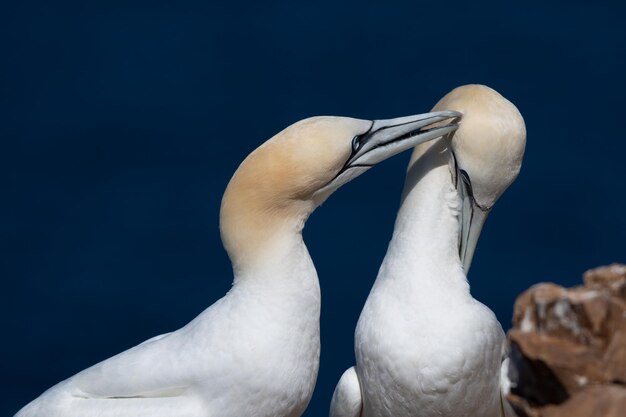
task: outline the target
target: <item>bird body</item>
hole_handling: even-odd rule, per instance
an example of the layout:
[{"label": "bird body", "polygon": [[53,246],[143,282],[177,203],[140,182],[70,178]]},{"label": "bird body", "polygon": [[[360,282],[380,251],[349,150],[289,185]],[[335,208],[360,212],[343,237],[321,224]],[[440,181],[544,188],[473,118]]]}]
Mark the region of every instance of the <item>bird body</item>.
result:
[{"label": "bird body", "polygon": [[427,140],[433,139],[456,129],[456,124],[424,130],[427,125],[458,115],[453,112],[440,112],[382,121],[372,121],[335,117],[320,117],[303,120],[282,131],[250,154],[239,167],[224,193],[220,215],[220,229],[223,242],[233,265],[233,286],[228,293],[181,329],[152,339],[89,368],[54,386],[17,413],[16,417],[296,417],[303,413],[312,395],[318,371],[320,348],[319,332],[320,290],[316,271],[302,237],[302,230],[310,213],[338,188],[382,160]]},{"label": "bird body", "polygon": [[55,386],[19,415],[105,417],[112,416],[239,416],[244,415],[267,416],[298,416],[303,413],[314,389],[319,360],[319,327],[320,293],[316,272],[302,240],[282,255],[283,259],[264,271],[269,279],[250,281],[243,279],[222,298],[181,329],[150,340],[94,366]]},{"label": "bird body", "polygon": [[[444,138],[417,146],[409,165],[402,202],[396,220],[393,236],[375,282],[363,309],[355,331],[356,367],[346,372],[357,376],[340,380],[331,404],[331,417],[501,417],[503,413],[500,384],[500,376],[505,338],[503,331],[493,312],[472,297],[466,275],[482,223],[497,198],[517,175],[525,141],[523,122],[516,108],[494,91],[483,86],[466,86],[455,90],[441,100],[436,109],[444,108],[463,112],[463,120],[453,139]],[[512,133],[513,146],[499,138]],[[490,169],[501,177],[495,180],[484,173]],[[475,143],[484,140],[487,144],[477,148]],[[491,166],[502,164],[509,170]],[[346,407],[346,397],[352,406]]]},{"label": "bird body", "polygon": [[405,196],[396,225],[396,229],[375,284],[361,314],[355,333],[358,380],[363,381],[363,417],[400,416],[476,416],[491,417],[499,416],[500,398],[497,381],[492,377],[500,368],[500,354],[504,336],[501,326],[489,309],[471,297],[468,284],[456,248],[458,244],[460,200],[451,182],[446,154],[439,151],[444,141],[438,141],[409,175],[423,177]]}]

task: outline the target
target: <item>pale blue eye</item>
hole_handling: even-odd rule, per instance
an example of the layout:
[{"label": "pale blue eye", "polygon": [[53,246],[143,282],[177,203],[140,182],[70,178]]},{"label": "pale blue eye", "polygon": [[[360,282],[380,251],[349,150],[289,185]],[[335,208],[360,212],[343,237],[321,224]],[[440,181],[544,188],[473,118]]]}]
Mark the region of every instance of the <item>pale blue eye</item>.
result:
[{"label": "pale blue eye", "polygon": [[355,136],[352,141],[352,152],[355,153],[356,153],[360,145],[360,140],[359,136]]}]

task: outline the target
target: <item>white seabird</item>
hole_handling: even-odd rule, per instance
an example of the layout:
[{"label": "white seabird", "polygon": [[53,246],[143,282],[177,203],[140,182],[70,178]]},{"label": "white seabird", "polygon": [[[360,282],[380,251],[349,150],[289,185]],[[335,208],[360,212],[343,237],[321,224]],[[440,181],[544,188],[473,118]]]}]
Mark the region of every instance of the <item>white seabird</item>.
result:
[{"label": "white seabird", "polygon": [[451,142],[449,137],[417,146],[410,161],[404,192],[392,239],[376,280],[360,316],[355,333],[356,366],[346,371],[337,385],[331,404],[330,417],[501,417],[505,412],[501,396],[501,369],[507,368],[503,363],[505,335],[493,312],[471,296],[466,276],[483,223],[497,199],[518,175],[525,146],[526,131],[523,119],[515,106],[492,89],[478,84],[456,88],[443,98],[434,108],[460,111],[464,117]]},{"label": "white seabird", "polygon": [[453,132],[458,125],[452,124],[427,129],[428,125],[458,116],[456,112],[444,111],[375,122],[341,117],[319,117],[303,120],[280,132],[249,155],[238,168],[225,191],[220,212],[221,237],[233,265],[234,282],[231,290],[187,325],[174,332],[158,336],[87,369],[54,386],[17,413],[17,417],[294,417],[302,414],[312,395],[318,371],[320,345],[319,338],[320,292],[316,271],[303,241],[301,231],[310,213],[339,187],[381,161],[417,144]]}]

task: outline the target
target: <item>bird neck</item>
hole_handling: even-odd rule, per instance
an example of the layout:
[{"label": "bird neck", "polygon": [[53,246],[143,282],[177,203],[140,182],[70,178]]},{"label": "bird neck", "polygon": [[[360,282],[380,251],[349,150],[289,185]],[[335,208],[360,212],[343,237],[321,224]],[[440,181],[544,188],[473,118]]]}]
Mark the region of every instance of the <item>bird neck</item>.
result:
[{"label": "bird neck", "polygon": [[455,289],[464,294],[469,294],[469,286],[463,271],[458,251],[460,227],[458,218],[460,213],[461,202],[452,181],[449,165],[449,141],[443,139],[421,145],[415,151],[408,171],[401,205],[397,217],[393,237],[386,256],[382,272],[392,265],[394,273],[383,273],[388,279],[403,281],[401,286],[413,288],[423,293],[432,293],[442,288],[441,294],[451,294]]},{"label": "bird neck", "polygon": [[234,178],[225,191],[220,212],[220,230],[223,243],[232,263],[236,283],[243,280],[276,280],[284,276],[293,275],[293,268],[297,269],[299,264],[305,264],[311,260],[302,238],[302,228],[313,208],[313,203],[306,200],[282,200],[267,192],[259,194],[259,190],[241,183]]}]

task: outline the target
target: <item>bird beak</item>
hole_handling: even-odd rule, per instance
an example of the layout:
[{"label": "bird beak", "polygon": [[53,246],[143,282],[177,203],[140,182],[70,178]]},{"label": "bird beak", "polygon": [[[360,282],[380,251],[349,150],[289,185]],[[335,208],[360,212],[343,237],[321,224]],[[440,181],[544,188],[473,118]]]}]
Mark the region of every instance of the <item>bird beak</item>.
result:
[{"label": "bird beak", "polygon": [[459,255],[466,276],[469,271],[475,250],[481,231],[491,209],[486,209],[479,206],[474,199],[470,178],[465,171],[456,168],[456,185],[457,191],[461,199],[461,214],[459,217],[460,228],[459,241]]},{"label": "bird beak", "polygon": [[459,248],[459,254],[466,275],[469,271],[476,246],[483,226],[490,211],[483,211],[473,202],[467,202],[470,207],[466,205],[466,201],[464,200],[462,213],[461,240]]},{"label": "bird beak", "polygon": [[458,124],[451,123],[440,126],[427,128],[433,124],[448,119],[460,119],[462,114],[454,111],[441,111],[411,116],[385,120],[377,120],[373,122],[369,130],[360,137],[359,146],[353,153],[346,163],[344,170],[354,166],[372,166],[390,157],[430,140],[438,138],[454,131],[458,128]]},{"label": "bird beak", "polygon": [[424,142],[435,139],[456,131],[458,124],[452,122],[428,128],[433,124],[449,119],[458,119],[463,115],[454,111],[441,111],[385,120],[374,120],[368,131],[356,137],[359,146],[354,147],[352,153],[342,168],[330,182],[315,193],[322,200],[342,185],[355,178],[376,164],[388,158],[418,145]]}]

